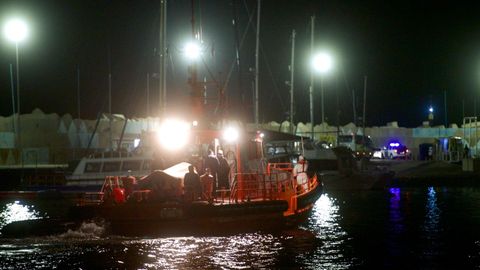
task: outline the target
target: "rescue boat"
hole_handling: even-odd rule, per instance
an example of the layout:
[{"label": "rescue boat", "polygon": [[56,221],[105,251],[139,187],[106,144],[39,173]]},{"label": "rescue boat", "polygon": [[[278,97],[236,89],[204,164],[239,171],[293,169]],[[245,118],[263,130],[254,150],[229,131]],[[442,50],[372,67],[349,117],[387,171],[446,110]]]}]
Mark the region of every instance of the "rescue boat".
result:
[{"label": "rescue boat", "polygon": [[[100,220],[107,225],[107,233],[126,235],[179,235],[214,234],[247,231],[271,231],[294,227],[305,221],[313,206],[322,193],[322,184],[316,172],[309,172],[303,183],[298,181],[292,175],[293,163],[267,163],[263,155],[262,134],[257,132],[251,136],[247,133],[239,134],[230,129],[225,132],[218,130],[198,130],[193,128],[175,137],[176,139],[189,133],[188,141],[177,154],[181,162],[164,170],[157,170],[139,179],[130,176],[106,176],[101,192],[88,192],[72,207],[67,220],[78,224],[87,220]],[[184,180],[189,166],[194,165],[199,171],[204,165],[203,159],[208,148],[216,152],[221,149],[225,153],[230,168],[229,179],[229,187],[212,189],[208,182],[202,182],[202,190],[192,196],[186,188]]]}]

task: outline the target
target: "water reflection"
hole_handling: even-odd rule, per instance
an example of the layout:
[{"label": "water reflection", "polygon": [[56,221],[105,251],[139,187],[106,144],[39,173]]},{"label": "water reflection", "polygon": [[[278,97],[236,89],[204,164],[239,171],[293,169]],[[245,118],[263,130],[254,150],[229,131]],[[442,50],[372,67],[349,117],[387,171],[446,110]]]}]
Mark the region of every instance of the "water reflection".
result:
[{"label": "water reflection", "polygon": [[389,190],[390,194],[389,211],[389,228],[394,235],[397,235],[403,233],[405,229],[404,221],[403,212],[401,208],[401,192],[400,188],[390,188]]},{"label": "water reflection", "polygon": [[29,205],[23,204],[18,201],[15,201],[10,203],[6,203],[0,210],[0,229],[7,224],[15,221],[26,220],[37,219],[41,218],[40,213],[34,209],[34,205]]},{"label": "water reflection", "polygon": [[[476,202],[480,201],[480,189],[467,189],[451,190],[429,188],[407,189],[394,188],[373,192],[340,192],[323,194],[316,203],[307,221],[300,228],[278,234],[260,233],[240,234],[222,237],[130,238],[117,236],[97,237],[94,232],[102,228],[89,225],[78,231],[62,235],[31,239],[0,239],[0,268],[20,269],[62,269],[67,268],[78,269],[249,269],[444,269],[475,269],[480,265],[480,232],[476,229],[480,224],[480,211]],[[0,204],[0,222],[12,222],[11,216],[26,218],[38,218],[43,211],[42,205],[30,206],[26,203]],[[21,216],[22,211],[31,214]]]},{"label": "water reflection", "polygon": [[437,193],[433,187],[429,187],[427,194],[427,199],[425,207],[425,217],[424,222],[422,227],[424,240],[423,252],[422,253],[426,260],[431,260],[435,258],[439,255],[441,245],[439,240],[441,231],[440,224],[441,211],[438,206],[437,197]]},{"label": "water reflection", "polygon": [[134,252],[144,257],[145,262],[143,267],[152,268],[196,268],[200,269],[208,265],[214,265],[218,268],[229,269],[260,268],[268,268],[276,264],[278,250],[282,249],[278,238],[267,234],[243,234],[230,237],[190,237],[174,238],[156,239],[148,241],[140,240],[138,242],[132,241],[125,242],[129,247],[126,253],[130,252],[138,245],[138,250]]},{"label": "water reflection", "polygon": [[424,229],[426,233],[429,233],[427,237],[431,237],[438,233],[439,229],[439,225],[441,213],[441,211],[437,204],[437,194],[434,188],[433,187],[429,187],[428,189],[427,196],[425,220],[424,225]]},{"label": "water reflection", "polygon": [[357,259],[352,254],[350,242],[351,240],[346,232],[340,224],[342,217],[340,213],[340,207],[337,199],[325,193],[319,199],[316,203],[308,220],[308,228],[315,231],[316,238],[322,243],[310,254],[302,254],[298,256],[298,260],[304,263],[308,268],[315,269],[348,269],[357,263]]}]

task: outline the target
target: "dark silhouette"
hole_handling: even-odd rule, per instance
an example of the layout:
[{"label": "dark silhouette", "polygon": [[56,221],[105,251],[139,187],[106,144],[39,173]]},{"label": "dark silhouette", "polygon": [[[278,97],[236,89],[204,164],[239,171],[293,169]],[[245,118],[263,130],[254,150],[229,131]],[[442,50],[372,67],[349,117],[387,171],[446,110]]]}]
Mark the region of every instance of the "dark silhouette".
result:
[{"label": "dark silhouette", "polygon": [[230,167],[226,159],[223,155],[223,151],[219,149],[217,156],[217,158],[219,162],[219,169],[217,174],[218,178],[218,187],[221,189],[229,189],[230,187],[229,179]]},{"label": "dark silhouette", "polygon": [[201,196],[201,187],[200,176],[195,172],[193,164],[188,167],[189,171],[189,172],[185,174],[184,179],[184,197],[186,201],[190,201],[198,199],[199,196]]},{"label": "dark silhouette", "polygon": [[218,160],[213,151],[210,149],[207,157],[205,160],[205,167],[208,168],[209,168],[210,172],[213,177],[213,193],[215,194],[217,187],[217,174],[219,170],[220,165]]}]

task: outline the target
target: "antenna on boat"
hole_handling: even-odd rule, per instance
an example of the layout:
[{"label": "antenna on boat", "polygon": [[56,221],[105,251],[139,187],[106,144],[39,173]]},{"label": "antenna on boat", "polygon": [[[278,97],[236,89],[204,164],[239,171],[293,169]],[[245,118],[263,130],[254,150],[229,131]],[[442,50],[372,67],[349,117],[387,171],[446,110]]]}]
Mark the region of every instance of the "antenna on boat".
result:
[{"label": "antenna on boat", "polygon": [[259,90],[259,59],[259,42],[260,20],[261,4],[261,0],[257,0],[258,5],[257,6],[257,21],[256,40],[255,61],[255,95],[254,100],[255,98],[254,119],[255,125],[258,125],[259,121]]},{"label": "antenna on boat", "polygon": [[161,115],[166,113],[166,60],[167,48],[166,50],[167,30],[166,26],[167,20],[167,0],[160,0],[160,14],[159,37],[159,51],[158,49],[160,59],[159,60],[159,99],[160,115]]}]

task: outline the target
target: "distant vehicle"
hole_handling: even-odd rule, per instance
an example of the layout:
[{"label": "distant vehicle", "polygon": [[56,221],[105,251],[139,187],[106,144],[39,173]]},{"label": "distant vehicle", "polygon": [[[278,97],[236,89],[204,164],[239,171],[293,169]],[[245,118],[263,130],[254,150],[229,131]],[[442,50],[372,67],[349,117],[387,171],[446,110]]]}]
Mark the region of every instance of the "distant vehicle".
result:
[{"label": "distant vehicle", "polygon": [[394,159],[410,159],[411,157],[411,153],[407,146],[397,142],[392,142],[386,147],[384,147],[383,154],[383,158]]},{"label": "distant vehicle", "polygon": [[346,147],[352,150],[353,154],[358,158],[366,157],[371,159],[375,151],[372,141],[370,136],[358,135],[348,134],[338,135],[338,145]]}]

